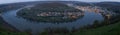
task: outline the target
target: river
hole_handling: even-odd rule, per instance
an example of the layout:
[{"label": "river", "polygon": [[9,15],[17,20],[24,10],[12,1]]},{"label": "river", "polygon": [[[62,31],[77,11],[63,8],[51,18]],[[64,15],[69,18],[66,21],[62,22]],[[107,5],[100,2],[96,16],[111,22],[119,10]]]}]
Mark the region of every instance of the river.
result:
[{"label": "river", "polygon": [[97,21],[95,20],[102,22],[100,21],[104,20],[104,17],[99,13],[91,12],[87,11],[85,12],[83,17],[79,19],[77,19],[77,20],[72,22],[58,23],[52,23],[42,22],[38,22],[32,21],[22,18],[19,17],[15,14],[22,8],[14,10],[13,10],[2,13],[2,17],[4,20],[5,21],[9,24],[11,25],[20,31],[32,30],[30,31],[33,33],[42,32],[43,31],[47,28],[55,28],[53,27],[57,28],[55,27],[60,28],[66,28],[70,30],[70,29],[75,28],[77,29],[84,26],[89,25],[91,25],[95,22],[93,21]]}]

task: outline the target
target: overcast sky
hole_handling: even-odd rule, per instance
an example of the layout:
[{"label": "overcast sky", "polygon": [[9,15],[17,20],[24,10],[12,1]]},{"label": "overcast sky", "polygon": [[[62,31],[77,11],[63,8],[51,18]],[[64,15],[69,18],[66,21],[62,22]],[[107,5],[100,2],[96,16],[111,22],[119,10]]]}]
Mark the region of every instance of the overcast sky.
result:
[{"label": "overcast sky", "polygon": [[[0,0],[0,4],[11,3],[20,2],[33,1],[64,1],[62,0]],[[120,0],[75,0],[74,1],[78,1],[91,2],[96,2],[109,1],[113,1],[120,2]],[[73,1],[73,0],[63,0],[66,1]]]}]

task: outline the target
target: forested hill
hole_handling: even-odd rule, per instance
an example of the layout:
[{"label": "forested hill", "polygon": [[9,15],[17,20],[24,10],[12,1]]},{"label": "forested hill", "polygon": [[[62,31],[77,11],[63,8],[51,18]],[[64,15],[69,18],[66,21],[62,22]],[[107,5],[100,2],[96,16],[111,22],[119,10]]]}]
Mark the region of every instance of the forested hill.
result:
[{"label": "forested hill", "polygon": [[105,8],[106,8],[111,11],[118,13],[120,13],[120,2],[101,2],[97,3],[94,3],[94,5],[99,6]]},{"label": "forested hill", "polygon": [[67,6],[67,5],[61,3],[53,2],[54,3],[50,3],[38,4],[34,7],[37,7],[48,8],[60,7],[64,6],[62,7]]},{"label": "forested hill", "polygon": [[[90,6],[91,4],[91,3],[83,2],[73,1],[35,1],[33,2],[27,2],[17,3],[5,4],[1,4],[0,7],[0,11],[5,11],[13,9],[16,9],[22,7],[26,5],[35,4],[46,3],[47,2],[47,3],[51,2],[55,2],[66,3],[72,3],[76,5],[83,6]],[[97,2],[93,3],[93,1],[92,4],[94,4],[95,6],[99,6],[105,8],[106,8],[111,11],[118,13],[120,13],[120,2]],[[48,6],[44,5],[46,6],[44,7],[50,7]],[[58,3],[57,5],[59,5]],[[55,3],[55,5],[56,5],[56,4]],[[60,4],[60,6],[61,6],[61,5]]]}]

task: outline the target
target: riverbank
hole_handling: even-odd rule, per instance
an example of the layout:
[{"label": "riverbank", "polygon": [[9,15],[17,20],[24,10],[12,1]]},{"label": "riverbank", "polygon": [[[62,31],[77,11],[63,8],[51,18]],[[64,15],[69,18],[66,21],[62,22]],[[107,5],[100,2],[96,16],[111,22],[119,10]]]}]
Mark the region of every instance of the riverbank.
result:
[{"label": "riverbank", "polygon": [[29,35],[29,34],[25,32],[21,32],[12,26],[8,24],[8,23],[4,21],[2,17],[0,15],[0,35]]},{"label": "riverbank", "polygon": [[[120,27],[119,29],[120,25],[120,22],[117,22],[117,23],[109,25],[107,25],[100,27],[90,29],[86,29],[78,30],[74,32],[70,32],[65,29],[60,31],[59,30],[61,29],[55,30],[50,31],[52,30],[48,31],[50,32],[46,31],[42,33],[39,34],[42,35],[52,35],[50,34],[55,35],[120,35]],[[64,32],[69,32],[67,33],[62,33]],[[59,33],[58,34],[58,32],[59,32]]]},{"label": "riverbank", "polygon": [[19,30],[18,30],[6,22],[5,22],[1,16],[0,17],[0,25],[1,27],[10,31],[17,32],[19,32]]},{"label": "riverbank", "polygon": [[120,25],[120,22],[117,22],[119,23],[108,25],[109,26],[104,26],[99,28],[86,30],[75,32],[74,35],[120,35],[120,27],[119,29]]},{"label": "riverbank", "polygon": [[[61,28],[63,29],[56,28],[52,30],[53,29],[49,29],[39,34],[42,35],[40,34],[45,35],[50,35],[48,34],[57,35],[55,34],[60,35],[89,35],[87,34],[92,35],[120,35],[119,33],[120,31],[120,27],[119,29],[120,25],[120,18],[118,14],[116,17],[112,17],[112,18],[108,20],[109,19],[102,21],[104,22],[99,23],[98,21],[94,21],[94,24],[92,25],[88,25],[83,27],[79,29],[74,29],[74,27],[72,31],[66,30],[66,28]],[[65,33],[66,32],[68,33]]]}]

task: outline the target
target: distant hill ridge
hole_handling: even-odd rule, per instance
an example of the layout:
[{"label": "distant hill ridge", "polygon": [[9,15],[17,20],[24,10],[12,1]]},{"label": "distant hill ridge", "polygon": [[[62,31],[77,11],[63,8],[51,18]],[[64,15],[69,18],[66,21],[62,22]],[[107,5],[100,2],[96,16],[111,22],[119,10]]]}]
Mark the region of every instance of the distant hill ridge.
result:
[{"label": "distant hill ridge", "polygon": [[52,7],[50,8],[61,7],[63,6],[63,7],[67,6],[67,5],[57,2],[50,2],[52,3],[48,3],[38,4],[34,7],[38,7],[47,8]]}]

